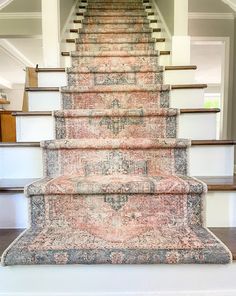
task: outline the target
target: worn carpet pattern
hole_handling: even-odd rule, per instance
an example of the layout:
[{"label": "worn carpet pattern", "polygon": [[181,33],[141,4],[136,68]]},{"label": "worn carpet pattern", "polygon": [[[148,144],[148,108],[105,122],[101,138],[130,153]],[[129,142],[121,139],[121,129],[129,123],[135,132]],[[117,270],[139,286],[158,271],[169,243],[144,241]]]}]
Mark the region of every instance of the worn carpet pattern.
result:
[{"label": "worn carpet pattern", "polygon": [[187,264],[198,263],[225,264],[231,262],[231,255],[228,249],[204,227],[204,198],[207,191],[206,185],[197,179],[188,177],[188,169],[190,140],[178,139],[178,124],[179,110],[170,107],[169,102],[170,85],[163,85],[164,68],[159,65],[159,53],[156,49],[144,4],[138,0],[89,0],[79,35],[76,44],[76,51],[71,53],[72,67],[67,69],[68,85],[61,88],[62,102],[62,110],[54,112],[55,122],[55,140],[41,142],[44,164],[44,178],[31,184],[25,188],[25,193],[29,200],[30,227],[7,249],[2,257],[2,265],[61,264]]}]

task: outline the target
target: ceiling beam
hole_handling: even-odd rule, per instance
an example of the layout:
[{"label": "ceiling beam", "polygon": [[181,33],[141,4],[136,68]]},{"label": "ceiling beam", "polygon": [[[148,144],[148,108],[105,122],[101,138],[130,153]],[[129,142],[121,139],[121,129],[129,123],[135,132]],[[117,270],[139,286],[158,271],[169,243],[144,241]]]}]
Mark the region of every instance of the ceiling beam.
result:
[{"label": "ceiling beam", "polygon": [[41,19],[42,16],[41,12],[18,12],[8,13],[0,12],[0,19]]},{"label": "ceiling beam", "polygon": [[31,61],[21,52],[12,44],[7,40],[3,39],[1,39],[0,42],[0,49],[4,51],[7,55],[14,59],[19,63],[27,67],[33,67],[35,66],[33,62]]}]

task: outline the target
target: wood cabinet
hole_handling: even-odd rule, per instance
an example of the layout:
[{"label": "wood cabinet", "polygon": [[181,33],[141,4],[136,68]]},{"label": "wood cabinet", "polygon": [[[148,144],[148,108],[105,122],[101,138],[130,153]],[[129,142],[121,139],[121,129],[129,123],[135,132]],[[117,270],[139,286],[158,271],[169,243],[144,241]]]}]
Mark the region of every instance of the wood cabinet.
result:
[{"label": "wood cabinet", "polygon": [[0,141],[3,142],[16,142],[16,121],[15,116],[12,116],[12,112],[14,111],[9,111],[1,110],[0,113]]}]

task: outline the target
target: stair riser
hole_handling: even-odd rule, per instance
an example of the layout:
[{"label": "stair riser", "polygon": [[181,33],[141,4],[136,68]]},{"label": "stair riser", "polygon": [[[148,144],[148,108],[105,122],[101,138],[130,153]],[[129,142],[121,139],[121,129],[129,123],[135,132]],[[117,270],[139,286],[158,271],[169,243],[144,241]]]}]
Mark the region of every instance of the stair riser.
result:
[{"label": "stair riser", "polygon": [[13,178],[39,178],[43,176],[43,169],[42,152],[39,147],[5,147],[0,149],[0,164],[1,162],[0,178],[4,179],[4,178],[8,179]]},{"label": "stair riser", "polygon": [[114,103],[114,101],[118,101],[120,105],[123,109],[136,108],[151,108],[168,107],[169,101],[169,92],[163,92],[159,93],[153,92],[119,92],[115,93],[99,93],[63,94],[62,99],[63,109],[85,109],[89,108],[94,109],[101,109],[105,108],[107,109],[111,108]]},{"label": "stair riser", "polygon": [[91,17],[87,17],[83,20],[83,24],[85,25],[88,24],[106,24],[104,23],[113,24],[113,23],[116,24],[120,23],[123,24],[123,23],[134,24],[140,23],[141,24],[149,24],[149,22],[148,20],[143,18],[144,17],[121,17],[110,17],[106,16],[108,17],[95,17],[97,18]]},{"label": "stair riser", "polygon": [[41,87],[57,87],[66,86],[67,84],[67,76],[66,72],[38,72],[38,86]]},{"label": "stair riser", "polygon": [[191,84],[196,83],[195,77],[196,73],[196,70],[167,70],[169,71],[164,71],[164,83],[167,84]]},{"label": "stair riser", "polygon": [[[57,73],[59,72],[38,72],[38,87],[58,87],[67,85],[67,76],[65,72]],[[195,82],[194,77],[196,70],[186,70],[170,71],[163,71],[164,77],[164,84],[179,84],[190,83],[190,84]],[[143,43],[143,44],[126,45],[125,47],[121,48],[120,49],[119,44],[113,44],[111,50],[128,50],[126,51],[133,50],[154,50],[154,43],[147,44]],[[90,51],[102,50],[106,51],[109,50],[109,44],[105,45],[101,45],[101,47],[95,44],[81,44],[77,46],[77,50],[80,51]],[[186,95],[182,94],[181,96],[183,97]],[[136,47],[139,45],[141,47]]]},{"label": "stair riser", "polygon": [[64,109],[85,109],[90,108],[95,109],[107,109],[111,108],[115,100],[118,100],[123,109],[136,108],[153,108],[166,107],[167,109],[169,102],[169,92],[161,92],[161,94],[154,92],[125,92],[103,93],[85,93],[63,94],[61,99],[61,94],[58,92],[47,92],[28,92],[29,98],[29,111],[50,111]]},{"label": "stair riser", "polygon": [[159,58],[159,65],[162,66],[167,66],[171,65],[171,55],[161,55]]},{"label": "stair riser", "polygon": [[[208,192],[206,198],[206,207],[205,214],[207,223],[206,224],[207,227],[236,227],[236,221],[234,211],[236,204],[235,205],[236,197],[236,192]],[[0,193],[0,228],[26,228],[29,222],[28,219],[28,200],[23,193]],[[15,213],[19,213],[16,217]]]},{"label": "stair riser", "polygon": [[[29,96],[29,111],[52,111],[61,109],[61,102],[64,109],[77,109],[81,108],[84,109],[91,108],[104,109],[102,108],[110,109],[114,100],[119,100],[122,107],[125,108],[139,108],[144,107],[148,108],[169,107],[168,92],[162,92],[160,97],[158,93],[152,92],[136,92],[128,93],[123,92],[105,93],[92,93],[70,94],[63,94],[62,98],[60,92],[52,92],[28,92]],[[170,93],[170,106],[173,108],[204,108],[204,90],[193,90],[172,90]]]},{"label": "stair riser", "polygon": [[195,176],[234,176],[234,146],[215,145],[217,146],[195,146],[190,149],[190,162],[189,166],[190,170],[190,175]]},{"label": "stair riser", "polygon": [[124,16],[131,17],[147,17],[147,13],[144,11],[124,11],[126,10],[120,11],[104,11],[98,10],[96,11],[95,10],[88,12],[84,13],[84,16],[87,17],[107,17],[113,17],[111,16],[120,17]]},{"label": "stair riser", "polygon": [[23,229],[27,227],[28,225],[28,200],[23,193],[0,193],[0,228],[6,228],[10,229],[19,228]]},{"label": "stair riser", "polygon": [[204,89],[180,89],[178,90],[172,90],[170,93],[170,106],[173,108],[204,108]]},{"label": "stair riser", "polygon": [[176,138],[176,123],[177,119],[176,116],[166,117],[150,117],[152,116],[144,117],[142,115],[138,117],[112,117],[106,116],[102,117],[78,118],[55,118],[56,126],[56,139],[80,139],[84,138],[91,139],[97,139],[102,138],[106,139],[128,138],[134,137],[141,138],[145,137],[146,138]]},{"label": "stair riser", "polygon": [[127,43],[127,39],[130,42],[134,43],[147,42],[153,41],[152,36],[151,38],[151,33],[132,33],[128,34],[122,33],[112,34],[108,33],[106,34],[81,34],[77,40],[77,43]]},{"label": "stair riser", "polygon": [[[139,69],[145,71],[155,71],[158,67],[158,57],[156,56],[152,57],[144,56],[131,56],[129,57],[87,57],[73,58],[72,56],[72,66],[75,67],[81,67],[90,69],[92,68],[97,70],[95,71],[105,71],[111,67],[111,65],[118,68],[130,70],[133,69]],[[122,64],[122,68],[121,67]]]},{"label": "stair riser", "polygon": [[[216,139],[216,114],[181,114],[179,118],[178,129],[178,137],[183,138],[189,138],[195,140],[209,140]],[[17,125],[17,142],[38,142],[42,140],[49,140],[54,139],[54,127],[55,125],[53,116],[17,116],[16,127]],[[139,125],[138,128],[134,128],[141,138],[147,132],[141,133]],[[94,136],[97,137],[96,133],[98,133],[100,125]],[[82,131],[78,131],[76,128],[76,132],[82,133]],[[155,138],[157,134],[154,133],[153,137]],[[69,138],[74,138],[71,134]],[[108,133],[108,130],[105,130],[106,134]],[[209,127],[206,129],[205,127]],[[123,134],[125,131],[121,133]],[[109,135],[112,136],[112,134]]]},{"label": "stair riser", "polygon": [[156,73],[152,72],[142,73],[139,72],[135,73],[111,73],[101,74],[97,73],[87,74],[83,73],[79,74],[68,74],[68,86],[89,86],[110,85],[136,85],[138,86],[156,84],[163,84],[163,77],[162,72]]},{"label": "stair riser", "polygon": [[[160,227],[183,227],[189,224],[193,226],[201,224],[201,208],[202,210],[201,196],[197,195],[173,195],[169,194],[163,195],[144,195],[139,194],[135,195],[129,195],[127,191],[127,194],[97,195],[63,195],[59,197],[58,195],[45,195],[43,198],[43,203],[40,203],[41,207],[49,210],[45,214],[43,211],[32,217],[32,225],[37,223],[37,227],[41,227],[39,220],[47,227],[54,229],[59,225],[62,227],[68,227],[68,231],[72,236],[75,232],[75,227],[105,240],[106,240],[108,245],[115,242],[128,244],[127,248],[132,248],[133,243],[132,239],[136,233],[141,234],[147,229],[151,230]],[[30,202],[34,205],[39,203],[39,197],[32,197]],[[194,205],[198,205],[197,209],[193,209]],[[55,209],[51,212],[50,209]]]},{"label": "stair riser", "polygon": [[136,32],[140,33],[144,31],[147,32],[152,32],[152,31],[149,26],[149,24],[132,24],[132,27],[129,23],[127,24],[92,24],[84,25],[83,23],[83,27],[80,31],[80,32],[89,33],[89,34],[93,32],[97,33],[101,32],[102,33],[111,32],[118,33],[119,31],[122,32],[130,32],[134,33]]},{"label": "stair riser", "polygon": [[236,218],[235,214],[236,202],[236,192],[234,191],[229,191],[219,192],[215,191],[217,192],[208,192],[206,203],[206,223],[208,227],[236,227]]},{"label": "stair riser", "polygon": [[50,111],[57,110],[61,109],[61,94],[58,92],[44,91],[46,92],[28,92],[29,111]]},{"label": "stair riser", "polygon": [[44,149],[44,171],[45,175],[52,177],[61,175],[76,174],[80,176],[111,175],[119,174],[136,175],[140,175],[144,176],[148,174],[153,176],[158,175],[162,172],[169,174],[178,174],[187,175],[187,148],[158,148],[160,149],[136,150],[129,149],[127,150],[120,150],[106,149],[102,150],[82,149],[60,149],[58,150]]},{"label": "stair riser", "polygon": [[152,43],[119,43],[121,44],[115,43],[110,43],[105,44],[101,43],[90,43],[76,44],[76,50],[81,52],[84,51],[123,51],[142,50],[140,51],[149,50],[154,50],[155,48],[155,44],[154,42]]},{"label": "stair riser", "polygon": [[[233,176],[234,150],[234,146],[223,146],[217,145],[215,146],[194,146],[190,148],[189,157],[189,175],[194,176]],[[41,148],[33,147],[28,148],[22,147],[4,148],[0,147],[1,178],[39,178],[43,176]],[[89,155],[84,155],[85,159],[89,159]]]}]

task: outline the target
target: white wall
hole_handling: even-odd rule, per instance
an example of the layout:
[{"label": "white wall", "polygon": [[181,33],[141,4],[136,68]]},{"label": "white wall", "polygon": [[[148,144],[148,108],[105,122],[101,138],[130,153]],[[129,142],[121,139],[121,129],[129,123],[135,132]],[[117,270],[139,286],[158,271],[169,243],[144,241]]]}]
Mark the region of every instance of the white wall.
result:
[{"label": "white wall", "polygon": [[172,35],[174,34],[174,0],[154,0],[157,4],[169,30]]},{"label": "white wall", "polygon": [[12,103],[9,105],[5,105],[4,109],[5,108],[7,110],[20,111],[22,110],[23,100],[24,88],[24,84],[15,84],[14,86],[13,84],[13,89],[5,89],[3,90],[8,96],[8,100]]},{"label": "white wall", "polygon": [[60,0],[60,22],[61,30],[62,30],[66,22],[72,8],[75,2],[75,0]]}]

